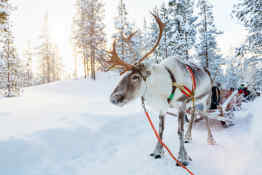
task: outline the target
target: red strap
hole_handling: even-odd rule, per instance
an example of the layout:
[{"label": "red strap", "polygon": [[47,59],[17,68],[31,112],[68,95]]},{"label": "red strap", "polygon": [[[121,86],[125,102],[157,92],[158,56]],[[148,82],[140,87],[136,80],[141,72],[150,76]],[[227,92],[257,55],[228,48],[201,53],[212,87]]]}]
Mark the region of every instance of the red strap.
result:
[{"label": "red strap", "polygon": [[185,86],[184,85],[185,91],[186,89],[188,93],[185,93],[183,92],[186,96],[191,97],[192,95],[192,91],[188,88]]},{"label": "red strap", "polygon": [[196,88],[196,82],[194,74],[191,67],[187,65],[186,66],[187,70],[190,72],[193,83],[192,88],[192,90],[195,90]]}]

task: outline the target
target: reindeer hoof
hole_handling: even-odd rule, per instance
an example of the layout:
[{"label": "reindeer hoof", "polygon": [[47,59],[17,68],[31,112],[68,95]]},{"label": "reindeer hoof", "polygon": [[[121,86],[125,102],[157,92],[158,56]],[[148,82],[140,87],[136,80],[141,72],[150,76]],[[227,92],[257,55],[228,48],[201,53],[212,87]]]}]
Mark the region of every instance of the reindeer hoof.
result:
[{"label": "reindeer hoof", "polygon": [[191,143],[192,142],[192,138],[190,139],[186,139],[185,138],[184,143]]},{"label": "reindeer hoof", "polygon": [[[183,162],[181,162],[183,166],[188,166],[189,164],[189,162],[185,161]],[[181,166],[177,163],[176,162],[176,166],[180,167]]]},{"label": "reindeer hoof", "polygon": [[161,155],[155,155],[154,158],[157,159],[161,159]]},{"label": "reindeer hoof", "polygon": [[153,153],[151,153],[150,156],[153,157],[156,155]]},{"label": "reindeer hoof", "polygon": [[211,145],[216,145],[216,141],[212,138],[208,138],[208,144]]},{"label": "reindeer hoof", "polygon": [[151,153],[150,156],[155,158],[156,159],[161,159],[163,157],[159,154],[157,154]]},{"label": "reindeer hoof", "polygon": [[192,137],[190,136],[186,136],[184,140],[184,143],[191,143],[192,141]]}]

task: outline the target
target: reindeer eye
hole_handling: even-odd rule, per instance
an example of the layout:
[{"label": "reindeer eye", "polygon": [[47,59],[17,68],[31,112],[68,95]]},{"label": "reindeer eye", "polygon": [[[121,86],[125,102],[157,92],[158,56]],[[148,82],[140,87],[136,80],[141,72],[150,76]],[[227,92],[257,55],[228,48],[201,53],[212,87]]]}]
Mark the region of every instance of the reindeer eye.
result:
[{"label": "reindeer eye", "polygon": [[140,79],[141,78],[137,75],[134,75],[132,78],[132,80],[136,81]]}]

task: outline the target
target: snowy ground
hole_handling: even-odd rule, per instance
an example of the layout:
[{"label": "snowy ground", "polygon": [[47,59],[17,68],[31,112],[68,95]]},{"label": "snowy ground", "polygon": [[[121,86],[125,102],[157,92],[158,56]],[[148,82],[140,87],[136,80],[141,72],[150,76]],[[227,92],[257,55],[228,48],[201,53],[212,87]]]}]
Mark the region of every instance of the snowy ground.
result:
[{"label": "snowy ground", "polygon": [[[124,108],[117,108],[109,103],[108,97],[119,76],[112,77],[107,74],[100,74],[97,82],[86,80],[65,81],[26,89],[24,96],[16,98],[0,98],[0,175],[118,175],[183,175],[187,174],[183,169],[175,166],[175,162],[167,155],[161,160],[154,160],[149,156],[156,141],[144,115],[139,102],[137,101]],[[262,97],[244,107],[249,110],[236,113],[237,118],[236,125],[227,129],[221,128],[218,123],[213,122],[213,130],[215,138],[218,144],[214,146],[206,145],[207,134],[203,123],[196,125],[193,131],[193,142],[185,146],[193,160],[189,168],[197,175],[262,175],[262,169],[261,165],[262,159],[262,116]],[[165,141],[176,154],[178,150],[177,119],[173,117],[168,117],[165,133]],[[156,123],[158,116],[152,114]]]}]

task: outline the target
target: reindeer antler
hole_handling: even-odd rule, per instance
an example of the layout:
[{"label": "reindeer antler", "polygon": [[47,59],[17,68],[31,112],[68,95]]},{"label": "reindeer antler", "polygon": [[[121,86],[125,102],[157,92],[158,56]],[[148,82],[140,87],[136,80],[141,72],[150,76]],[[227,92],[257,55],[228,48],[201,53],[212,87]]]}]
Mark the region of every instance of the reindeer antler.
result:
[{"label": "reindeer antler", "polygon": [[125,72],[132,69],[134,66],[125,62],[122,60],[121,60],[116,51],[116,47],[115,49],[116,43],[116,39],[113,43],[113,46],[112,51],[109,52],[109,54],[111,54],[110,58],[112,58],[108,61],[106,62],[113,65],[111,66],[110,67],[107,71],[108,71],[114,67],[116,66],[120,66],[124,69],[124,73]]},{"label": "reindeer antler", "polygon": [[123,40],[128,43],[130,42],[132,38],[137,32],[136,30],[135,32],[131,33],[128,37],[122,36]]},{"label": "reindeer antler", "polygon": [[[110,57],[111,59],[106,62],[112,65],[107,71],[108,71],[113,68],[113,67],[118,66],[122,67],[124,70],[119,74],[121,75],[126,72],[134,68],[136,64],[140,64],[143,61],[151,54],[152,54],[159,44],[162,36],[163,31],[165,27],[165,25],[158,16],[152,13],[151,14],[153,15],[159,26],[159,34],[158,39],[156,43],[152,49],[147,53],[134,65],[129,64],[120,59],[116,51],[116,40],[114,40],[113,45],[112,51],[111,51],[108,53],[112,55]],[[127,37],[122,36],[123,40],[128,43],[128,45],[131,49],[130,42],[131,38],[137,33],[135,32],[133,33],[132,33]]]},{"label": "reindeer antler", "polygon": [[160,32],[159,30],[159,34],[158,39],[157,41],[153,48],[140,59],[137,64],[139,64],[143,61],[150,55],[152,54],[159,44],[162,37],[162,34],[165,27],[165,25],[158,16],[153,13],[151,13],[155,19],[158,24]]},{"label": "reindeer antler", "polygon": [[122,37],[122,38],[127,44],[130,50],[132,50],[132,52],[133,52],[135,57],[137,57],[137,55],[135,51],[132,47],[131,44],[132,44],[131,41],[132,37],[138,32],[136,31],[132,33],[127,37],[123,36]]}]

